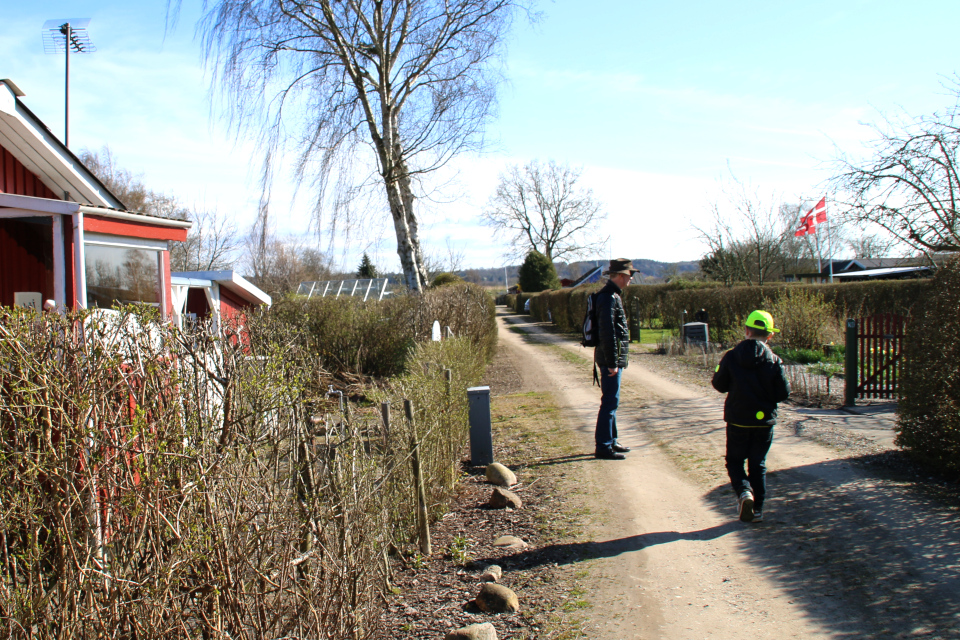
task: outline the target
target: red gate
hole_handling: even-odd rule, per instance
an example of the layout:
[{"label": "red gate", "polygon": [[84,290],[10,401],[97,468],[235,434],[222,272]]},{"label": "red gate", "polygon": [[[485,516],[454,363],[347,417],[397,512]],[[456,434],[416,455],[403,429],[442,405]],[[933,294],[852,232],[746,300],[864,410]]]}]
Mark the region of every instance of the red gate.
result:
[{"label": "red gate", "polygon": [[902,359],[902,345],[907,318],[897,315],[888,313],[862,318],[857,321],[858,381],[856,392],[858,398],[896,398],[898,394],[898,383]]}]

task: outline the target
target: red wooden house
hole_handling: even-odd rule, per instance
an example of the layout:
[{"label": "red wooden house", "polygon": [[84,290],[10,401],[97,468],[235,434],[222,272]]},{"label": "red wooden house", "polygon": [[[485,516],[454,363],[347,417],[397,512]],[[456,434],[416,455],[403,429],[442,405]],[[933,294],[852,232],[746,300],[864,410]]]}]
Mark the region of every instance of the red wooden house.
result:
[{"label": "red wooden house", "polygon": [[0,304],[9,306],[17,302],[39,307],[38,301],[53,299],[60,309],[104,308],[137,301],[159,307],[165,318],[173,317],[169,247],[169,241],[184,241],[192,223],[129,211],[21,101],[23,94],[10,79],[0,80]]}]

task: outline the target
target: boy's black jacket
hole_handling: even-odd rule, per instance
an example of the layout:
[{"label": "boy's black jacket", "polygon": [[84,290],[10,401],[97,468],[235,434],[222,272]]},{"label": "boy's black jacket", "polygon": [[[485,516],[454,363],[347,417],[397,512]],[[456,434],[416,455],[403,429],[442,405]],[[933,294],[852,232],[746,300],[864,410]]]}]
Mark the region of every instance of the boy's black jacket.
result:
[{"label": "boy's black jacket", "polygon": [[727,423],[745,427],[755,426],[760,427],[776,425],[777,404],[787,399],[790,393],[790,385],[784,374],[781,361],[764,342],[746,338],[723,356],[712,380],[713,388],[722,393],[728,393],[724,407],[724,419]]}]

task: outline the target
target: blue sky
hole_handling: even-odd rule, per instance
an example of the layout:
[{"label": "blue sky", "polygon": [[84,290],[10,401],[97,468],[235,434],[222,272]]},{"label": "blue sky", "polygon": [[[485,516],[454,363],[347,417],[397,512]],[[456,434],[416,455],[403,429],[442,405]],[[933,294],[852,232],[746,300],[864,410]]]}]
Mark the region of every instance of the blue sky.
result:
[{"label": "blue sky", "polygon": [[[947,1],[809,1],[805,3],[600,1],[559,0],[538,5],[545,15],[537,25],[518,22],[512,37],[498,118],[488,128],[489,152],[459,159],[455,181],[421,209],[426,250],[441,260],[448,244],[464,254],[464,266],[503,265],[503,246],[475,221],[505,164],[547,158],[584,167],[583,181],[606,206],[609,216],[603,235],[612,235],[609,254],[664,260],[698,259],[704,251],[690,225],[704,223],[728,167],[740,179],[789,202],[820,197],[835,147],[856,155],[871,135],[863,123],[904,112],[920,116],[952,103],[942,82],[957,69],[953,29],[960,21],[960,3]],[[165,0],[145,0],[136,3],[108,1],[21,3],[5,7],[0,32],[0,77],[11,77],[26,93],[25,102],[59,136],[63,129],[63,57],[44,54],[40,36],[42,22],[50,18],[90,17],[89,33],[99,51],[72,60],[71,148],[110,146],[123,166],[141,174],[152,188],[174,194],[188,204],[218,208],[245,225],[252,221],[259,195],[255,151],[250,143],[234,141],[212,106],[194,28],[200,3],[186,0],[176,30],[164,32]],[[367,249],[381,268],[397,268],[392,228],[384,212],[382,224],[370,224],[336,254],[350,268]],[[281,179],[274,192],[279,232],[302,233],[309,225],[309,198],[293,198],[293,188]]]}]

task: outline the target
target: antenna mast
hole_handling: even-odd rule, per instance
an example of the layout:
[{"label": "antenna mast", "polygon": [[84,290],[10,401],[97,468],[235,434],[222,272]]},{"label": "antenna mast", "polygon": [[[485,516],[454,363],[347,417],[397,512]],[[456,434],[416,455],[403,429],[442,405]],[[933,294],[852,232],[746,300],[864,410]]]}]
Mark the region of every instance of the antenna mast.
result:
[{"label": "antenna mast", "polygon": [[45,22],[42,28],[42,33],[45,53],[54,54],[63,52],[65,56],[65,118],[64,145],[69,147],[69,88],[70,52],[87,54],[95,52],[96,48],[92,43],[85,28],[90,24],[90,19],[53,19]]}]

